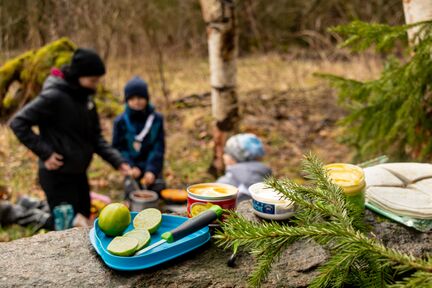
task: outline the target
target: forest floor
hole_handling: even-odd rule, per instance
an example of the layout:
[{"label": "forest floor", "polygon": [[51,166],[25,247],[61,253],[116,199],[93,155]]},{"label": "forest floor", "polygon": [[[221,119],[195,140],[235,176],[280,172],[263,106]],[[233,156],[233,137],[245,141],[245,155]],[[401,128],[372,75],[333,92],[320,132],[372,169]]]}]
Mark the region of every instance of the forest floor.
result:
[{"label": "forest floor", "polygon": [[[328,72],[356,79],[369,79],[377,75],[382,65],[380,60],[374,57],[354,57],[336,60],[327,58],[310,58],[297,55],[256,55],[240,58],[238,62],[238,90],[242,116],[240,131],[256,133],[264,142],[266,151],[265,162],[273,169],[275,176],[301,179],[299,165],[303,154],[313,150],[324,162],[351,162],[353,151],[338,141],[344,130],[338,126],[337,121],[347,113],[338,102],[334,91],[324,82],[312,74],[316,72]],[[168,58],[165,67],[165,85],[169,92],[163,96],[158,66],[143,59],[109,61],[108,68],[109,72],[105,80],[106,85],[118,96],[118,102],[111,105],[122,105],[122,86],[134,75],[139,75],[148,80],[153,101],[166,118],[166,151],[165,177],[170,188],[184,188],[193,183],[215,180],[212,175],[206,173],[212,158],[211,128],[212,124],[208,81],[209,77],[207,58],[181,58],[177,57],[173,59]],[[0,198],[4,195],[14,202],[20,195],[28,195],[43,198],[43,193],[37,183],[37,160],[24,146],[20,144],[6,126],[0,126]],[[122,176],[96,156],[89,170],[92,191],[108,195],[114,200],[120,200],[122,196]],[[31,229],[14,225],[9,227],[0,227],[0,241],[8,241],[33,234]],[[113,119],[105,117],[102,121],[105,135],[110,140]]]}]

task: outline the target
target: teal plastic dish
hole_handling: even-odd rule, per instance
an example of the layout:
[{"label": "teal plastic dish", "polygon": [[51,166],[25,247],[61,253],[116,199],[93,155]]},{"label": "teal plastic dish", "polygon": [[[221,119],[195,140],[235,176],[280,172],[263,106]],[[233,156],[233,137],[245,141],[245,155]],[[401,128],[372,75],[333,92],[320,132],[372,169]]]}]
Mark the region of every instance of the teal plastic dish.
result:
[{"label": "teal plastic dish", "polygon": [[[106,235],[98,228],[98,219],[96,219],[94,225],[89,234],[90,241],[97,252],[107,266],[115,270],[130,271],[140,270],[152,267],[173,259],[191,251],[201,246],[210,240],[209,228],[205,227],[179,240],[172,243],[165,243],[152,249],[143,254],[136,256],[132,256],[126,257],[113,255],[107,251],[107,247],[113,238]],[[150,245],[160,240],[163,233],[172,230],[189,219],[184,217],[162,214],[162,223],[158,231],[152,234]],[[132,222],[134,218],[138,213],[131,211],[131,223],[124,233],[134,229]]]}]

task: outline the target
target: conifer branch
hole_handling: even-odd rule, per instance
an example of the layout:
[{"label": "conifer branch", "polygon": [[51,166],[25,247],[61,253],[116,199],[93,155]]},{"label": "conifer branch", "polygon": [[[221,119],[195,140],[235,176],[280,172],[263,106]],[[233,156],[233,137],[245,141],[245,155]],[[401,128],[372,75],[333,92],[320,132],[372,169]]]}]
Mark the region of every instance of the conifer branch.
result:
[{"label": "conifer branch", "polygon": [[387,49],[395,45],[396,40],[406,39],[406,31],[414,27],[419,28],[412,45],[405,48],[406,59],[402,61],[392,56],[387,57],[387,62],[379,78],[363,82],[334,75],[321,73],[316,75],[329,81],[331,85],[339,91],[339,99],[351,112],[340,123],[346,128],[341,140],[357,150],[357,161],[381,154],[386,154],[397,160],[404,160],[408,159],[423,160],[429,159],[432,154],[432,138],[430,134],[432,127],[432,59],[431,55],[432,47],[432,20],[408,25],[396,26],[390,26],[382,24],[372,24],[356,21],[349,24],[336,27],[332,30],[347,38],[343,45],[357,51],[363,50],[374,45],[378,50]]},{"label": "conifer branch", "polygon": [[[330,180],[320,161],[314,155],[310,154],[305,157],[303,165],[307,178],[311,180],[311,185],[300,185],[288,180],[268,179],[267,184],[295,203],[297,211],[292,226],[277,222],[252,222],[231,211],[222,226],[222,230],[218,231],[214,237],[217,244],[226,249],[230,249],[240,247],[256,256],[258,262],[256,267],[249,279],[249,285],[256,287],[267,278],[273,264],[290,244],[298,240],[306,239],[313,240],[327,248],[331,254],[329,261],[319,268],[320,274],[311,282],[311,287],[343,287],[347,285],[360,285],[364,287],[382,287],[388,284],[403,285],[410,287],[427,276],[432,278],[432,259],[421,259],[384,246],[380,241],[357,227],[358,214],[354,207],[347,203],[340,188],[333,184]],[[418,271],[402,282],[394,283],[394,276],[408,271]]]}]

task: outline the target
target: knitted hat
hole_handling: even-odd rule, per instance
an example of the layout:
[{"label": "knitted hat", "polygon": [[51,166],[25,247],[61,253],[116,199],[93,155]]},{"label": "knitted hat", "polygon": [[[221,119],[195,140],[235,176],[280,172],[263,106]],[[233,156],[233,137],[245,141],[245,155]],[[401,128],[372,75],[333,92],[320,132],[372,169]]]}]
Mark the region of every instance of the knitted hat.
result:
[{"label": "knitted hat", "polygon": [[233,157],[236,161],[240,162],[253,161],[258,159],[264,156],[265,152],[264,151],[263,145],[260,139],[256,135],[249,133],[239,134],[233,136],[228,139],[225,145],[224,152],[229,155]]},{"label": "knitted hat", "polygon": [[74,53],[72,59],[68,72],[70,77],[76,78],[88,76],[100,76],[104,75],[106,71],[104,63],[100,57],[95,51],[90,49],[78,48]]},{"label": "knitted hat", "polygon": [[149,101],[149,96],[147,83],[144,80],[137,76],[136,76],[128,82],[124,88],[125,102],[127,102],[131,97],[136,96],[144,98],[148,101]]}]

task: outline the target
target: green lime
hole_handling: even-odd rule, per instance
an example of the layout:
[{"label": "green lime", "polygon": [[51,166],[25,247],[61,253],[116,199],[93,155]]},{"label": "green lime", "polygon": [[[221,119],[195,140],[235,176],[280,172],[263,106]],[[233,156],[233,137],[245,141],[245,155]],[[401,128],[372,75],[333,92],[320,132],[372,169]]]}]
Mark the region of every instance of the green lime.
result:
[{"label": "green lime", "polygon": [[108,251],[113,254],[119,256],[129,256],[134,254],[137,249],[138,245],[138,240],[135,238],[123,236],[116,236],[110,243],[107,248]]},{"label": "green lime", "polygon": [[133,221],[133,226],[137,229],[145,229],[152,233],[156,232],[159,227],[161,224],[162,220],[162,216],[161,212],[157,209],[153,208],[149,208],[142,211],[137,215],[136,216]]},{"label": "green lime", "polygon": [[99,216],[98,223],[99,228],[106,234],[110,236],[116,236],[121,235],[123,231],[127,228],[131,220],[131,216],[128,208],[124,204],[120,203],[111,203],[103,208]]},{"label": "green lime", "polygon": [[151,237],[149,232],[145,229],[133,229],[122,236],[134,238],[138,240],[138,245],[136,248],[136,250],[140,250],[150,242]]}]

